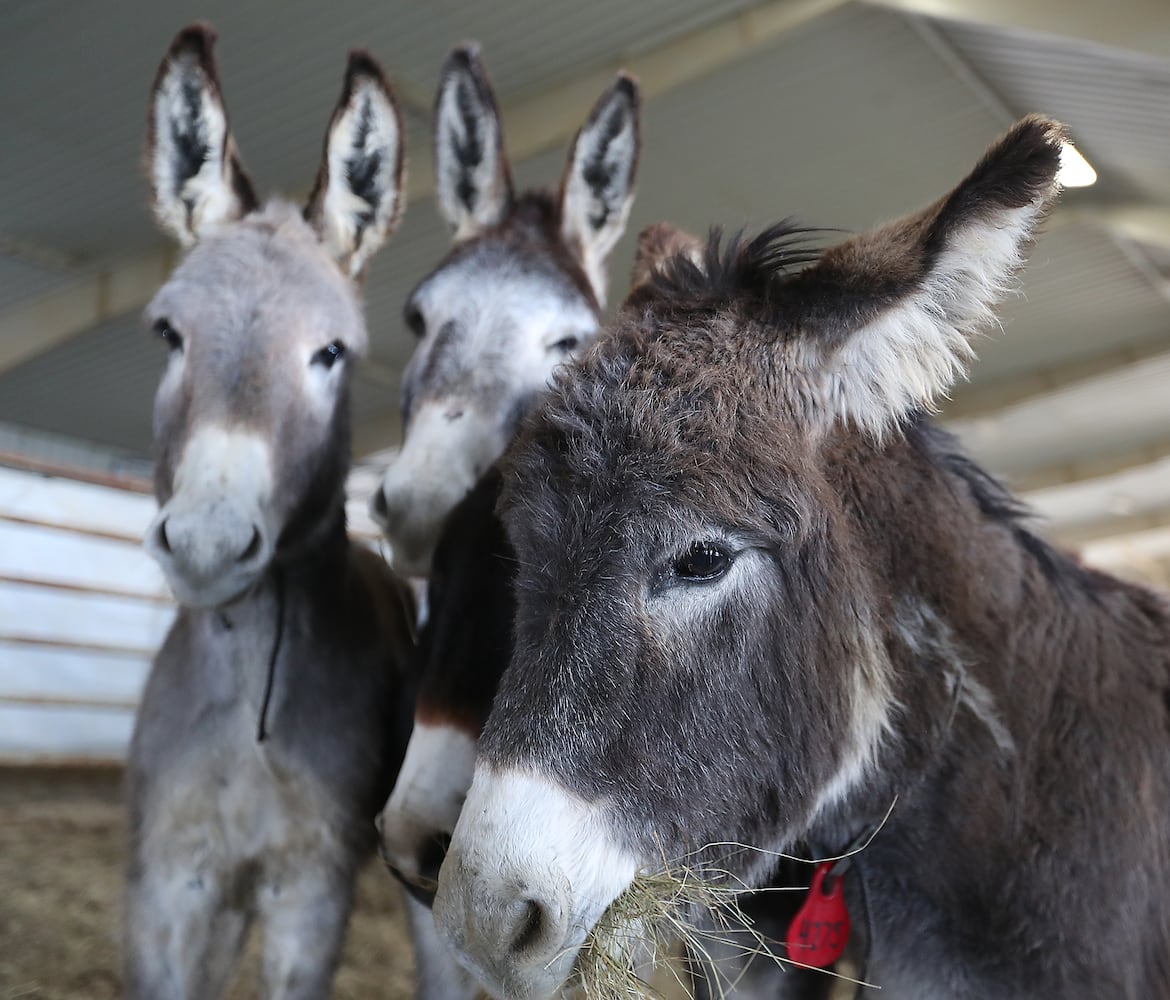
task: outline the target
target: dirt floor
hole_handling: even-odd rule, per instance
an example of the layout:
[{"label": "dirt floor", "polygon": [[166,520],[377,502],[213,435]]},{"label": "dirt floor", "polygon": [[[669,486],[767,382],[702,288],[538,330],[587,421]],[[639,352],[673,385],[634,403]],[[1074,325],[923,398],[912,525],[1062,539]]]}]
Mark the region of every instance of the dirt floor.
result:
[{"label": "dirt floor", "polygon": [[[0,1000],[104,1000],[120,996],[120,902],[124,860],[124,832],[120,771],[96,769],[0,769]],[[357,904],[333,994],[339,1000],[404,1000],[412,995],[413,964],[399,887],[377,863],[370,863],[360,879]],[[258,997],[258,951],[254,936],[231,999]]]}]

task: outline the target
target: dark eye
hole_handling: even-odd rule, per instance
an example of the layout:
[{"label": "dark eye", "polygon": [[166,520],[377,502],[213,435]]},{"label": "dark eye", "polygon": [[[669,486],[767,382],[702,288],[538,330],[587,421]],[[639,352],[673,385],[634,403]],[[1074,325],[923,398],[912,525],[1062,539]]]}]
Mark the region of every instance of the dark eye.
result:
[{"label": "dark eye", "polygon": [[405,310],[404,315],[405,323],[417,338],[421,339],[425,336],[426,330],[425,320],[420,310],[413,306],[408,305]]},{"label": "dark eye", "polygon": [[311,363],[323,365],[327,369],[331,368],[346,355],[346,347],[341,341],[334,341],[316,352],[311,359]]},{"label": "dark eye", "polygon": [[153,325],[154,332],[167,346],[172,351],[181,350],[183,343],[181,335],[175,330],[168,320],[164,319],[157,319]]},{"label": "dark eye", "polygon": [[568,336],[550,345],[550,350],[558,350],[566,353],[574,350],[580,345],[580,339],[576,336]]},{"label": "dark eye", "polygon": [[710,542],[701,542],[695,544],[684,554],[676,559],[673,565],[674,574],[678,577],[685,580],[708,582],[720,578],[727,572],[732,563],[732,556],[722,547]]}]

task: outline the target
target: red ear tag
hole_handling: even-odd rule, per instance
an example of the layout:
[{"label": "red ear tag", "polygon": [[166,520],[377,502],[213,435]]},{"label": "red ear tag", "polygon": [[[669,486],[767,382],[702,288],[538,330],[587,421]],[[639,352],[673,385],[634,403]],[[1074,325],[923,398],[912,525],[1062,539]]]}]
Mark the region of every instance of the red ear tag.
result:
[{"label": "red ear tag", "polygon": [[786,937],[789,958],[802,964],[822,969],[836,961],[844,951],[850,929],[850,921],[843,895],[843,878],[830,878],[829,888],[825,889],[825,880],[830,876],[833,862],[822,862],[816,866],[807,898],[789,926]]}]

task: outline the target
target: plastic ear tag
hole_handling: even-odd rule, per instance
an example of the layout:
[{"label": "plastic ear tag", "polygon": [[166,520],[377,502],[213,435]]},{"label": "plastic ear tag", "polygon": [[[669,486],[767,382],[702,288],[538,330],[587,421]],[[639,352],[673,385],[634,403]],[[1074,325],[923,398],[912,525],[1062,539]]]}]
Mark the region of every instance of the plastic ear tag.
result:
[{"label": "plastic ear tag", "polygon": [[818,968],[827,967],[837,960],[844,952],[850,929],[850,921],[843,894],[843,881],[841,877],[830,878],[833,862],[822,862],[816,866],[812,882],[805,901],[790,924],[786,936],[788,957],[796,962]]}]

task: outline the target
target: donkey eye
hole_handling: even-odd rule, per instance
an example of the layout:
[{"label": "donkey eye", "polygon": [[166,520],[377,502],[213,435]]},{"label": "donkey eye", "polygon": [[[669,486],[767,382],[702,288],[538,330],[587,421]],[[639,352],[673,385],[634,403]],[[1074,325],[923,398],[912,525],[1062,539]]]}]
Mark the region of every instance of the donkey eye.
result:
[{"label": "donkey eye", "polygon": [[181,350],[183,343],[181,335],[175,330],[168,320],[164,319],[157,319],[153,325],[154,332],[167,346],[172,351]]},{"label": "donkey eye", "polygon": [[574,350],[580,345],[580,338],[576,336],[568,336],[554,343],[550,346],[550,350],[558,350],[566,353]]},{"label": "donkey eye", "polygon": [[723,576],[731,566],[732,557],[726,550],[713,543],[702,542],[695,544],[684,554],[674,561],[673,569],[676,576],[685,580],[706,582],[715,580]]},{"label": "donkey eye", "polygon": [[316,352],[311,359],[311,363],[323,365],[328,370],[346,355],[346,346],[341,341],[334,341]]}]

